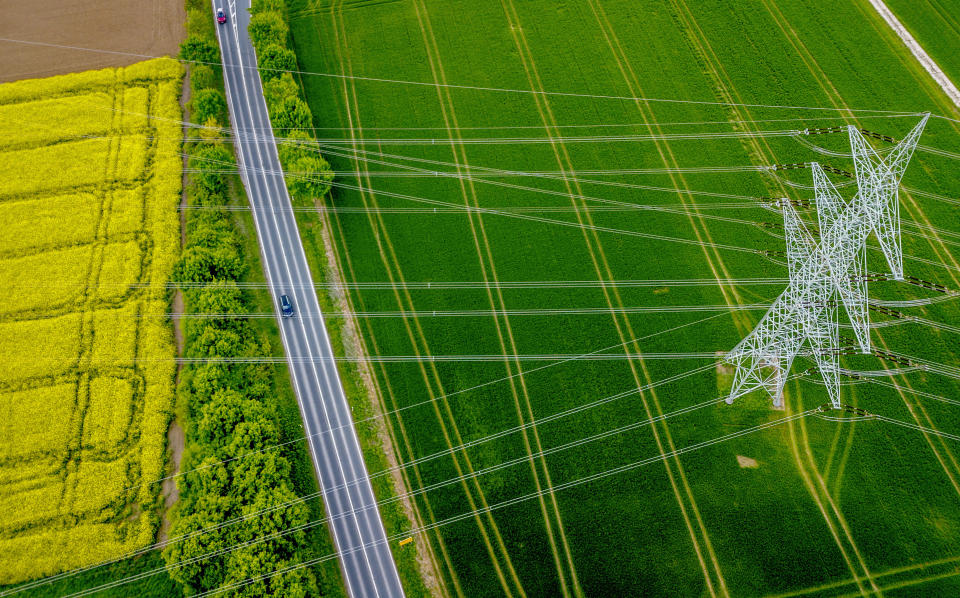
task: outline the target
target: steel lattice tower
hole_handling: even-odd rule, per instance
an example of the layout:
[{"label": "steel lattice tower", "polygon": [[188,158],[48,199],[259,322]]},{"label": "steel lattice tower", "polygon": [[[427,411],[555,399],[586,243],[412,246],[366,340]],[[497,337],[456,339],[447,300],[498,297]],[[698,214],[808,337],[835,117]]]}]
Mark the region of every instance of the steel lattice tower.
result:
[{"label": "steel lattice tower", "polygon": [[900,181],[928,119],[928,114],[884,157],[879,156],[855,126],[847,126],[854,163],[858,192],[848,204],[844,201],[819,164],[811,163],[820,236],[818,241],[809,231],[789,201],[779,202],[783,214],[789,272],[789,286],[778,298],[753,331],[726,355],[725,360],[736,367],[733,386],[726,402],[731,403],[738,397],[761,388],[771,396],[775,405],[782,405],[782,390],[792,363],[797,355],[809,356],[817,363],[833,406],[839,407],[838,355],[839,349],[838,304],[844,305],[862,352],[870,352],[868,300],[866,277],[866,239],[871,232],[875,233],[894,279],[903,280],[898,193]]}]

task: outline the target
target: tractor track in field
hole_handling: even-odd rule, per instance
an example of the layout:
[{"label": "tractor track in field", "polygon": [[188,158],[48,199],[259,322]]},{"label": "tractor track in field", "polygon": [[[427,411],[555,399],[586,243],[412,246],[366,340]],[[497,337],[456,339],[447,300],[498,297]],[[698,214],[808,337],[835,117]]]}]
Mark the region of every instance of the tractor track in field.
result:
[{"label": "tractor track in field", "polygon": [[[493,515],[488,509],[482,518],[479,513],[473,516],[482,536],[484,544],[507,596],[513,595],[505,576],[509,574],[521,596],[525,596]],[[381,214],[371,212],[368,217],[378,245],[378,250],[390,280],[399,309],[403,312],[414,311],[412,298],[406,289],[400,264]],[[464,443],[448,401],[435,364],[431,362],[429,373],[421,360],[419,367],[446,444],[450,448]],[[463,450],[460,455],[453,454],[452,462],[462,480],[461,484],[471,510],[478,512],[477,502],[485,509],[489,505],[476,477],[472,475],[474,471],[469,455]],[[344,79],[343,89],[352,141],[362,134],[359,118],[359,107],[354,79]],[[337,36],[336,48],[340,61],[341,72],[353,74],[342,11],[335,8],[331,12]],[[407,335],[416,354],[430,356],[430,350],[425,334],[417,318],[404,316],[403,321]],[[438,531],[433,536],[437,541],[459,594],[459,585],[441,535]],[[359,193],[365,207],[377,204],[375,193],[365,190]],[[368,177],[364,177],[367,167],[355,166],[358,179],[366,179],[366,189],[373,188]],[[428,519],[436,521],[426,496],[422,497],[428,509]],[[419,469],[415,468],[416,476],[422,485]],[[412,446],[405,440],[408,451],[412,455]],[[443,404],[443,412],[437,403]],[[401,296],[400,287],[405,290]],[[500,558],[505,562],[501,567]]]},{"label": "tractor track in field", "polygon": [[[856,545],[848,525],[820,475],[810,449],[805,426],[801,422],[799,433],[791,421],[788,427],[792,453],[804,484],[822,515],[836,543],[862,594],[867,594],[867,589],[860,583],[860,576],[848,551],[851,551],[874,591],[879,591],[870,578],[869,570]],[[680,16],[686,25],[687,38],[692,46],[693,51],[699,55],[716,87],[718,96],[724,103],[742,103],[742,98],[733,86],[731,78],[727,75],[718,57],[710,46],[706,36],[684,0],[675,0],[675,4],[681,11]],[[753,160],[761,163],[772,158],[773,152],[765,141],[753,139],[746,139],[741,142]],[[751,116],[748,108],[730,106],[737,120],[745,120]],[[805,58],[776,17],[771,15],[778,24],[788,41]],[[777,191],[786,197],[785,189],[781,187]],[[830,97],[830,91],[821,84],[824,92]],[[785,400],[785,408],[790,409],[790,402]],[[849,548],[845,547],[841,535],[845,538]],[[811,64],[804,62],[809,69]]]},{"label": "tractor track in field", "polygon": [[[627,361],[637,387],[643,386],[637,364],[649,384],[651,379],[639,346],[626,340],[636,337],[628,318],[618,318],[615,303],[622,308],[623,303],[616,285],[611,282],[614,278],[596,230],[591,230],[592,235],[584,229],[584,239],[594,269],[600,281],[605,282],[602,287],[618,335],[629,353],[632,344],[632,358]],[[544,94],[537,92],[534,96],[537,109],[551,142],[554,157],[563,174],[562,178],[574,206],[578,221],[582,226],[585,221],[592,225],[592,217],[585,201],[578,203],[576,198],[584,196],[578,181],[570,177],[576,172],[564,142],[555,139],[561,136],[550,103]],[[680,461],[676,458],[664,461],[666,473],[686,524],[705,578],[708,591],[713,595],[717,595],[704,558],[687,508],[693,511],[709,553],[713,553],[712,548]],[[527,75],[529,85],[532,91],[544,90],[535,62],[514,3],[510,0],[501,0],[510,30]],[[665,454],[664,439],[673,451],[674,445],[668,426],[662,424],[662,432],[654,423],[650,429],[661,455]],[[655,391],[651,390],[649,399],[644,392],[639,397],[648,419],[654,420],[653,408],[662,413]],[[721,590],[726,593],[725,583],[714,555],[710,558],[714,565]],[[677,476],[683,484],[690,507],[686,505],[677,482]],[[671,463],[677,468],[678,473],[674,473]]]},{"label": "tractor track in field", "polygon": [[[880,579],[918,570],[926,571],[930,569],[949,568],[944,572],[936,572],[920,577],[912,578],[888,584],[879,589],[883,591],[907,587],[960,575],[960,570],[957,566],[960,561],[960,556],[952,556],[939,559],[897,567],[874,573],[874,579]],[[824,595],[824,591],[841,590],[846,586],[855,585],[855,579],[843,579],[777,594],[769,594],[764,598],[798,598],[804,596]]]},{"label": "tractor track in field", "polygon": [[[507,313],[507,309],[497,274],[492,251],[481,214],[468,212],[468,220],[477,254],[488,301],[495,315],[494,321],[518,420],[521,425],[531,422],[529,434],[525,427],[522,436],[536,490],[541,492],[545,483],[548,491],[550,507],[543,493],[538,498],[550,547],[559,578],[561,593],[566,596],[582,594],[557,502],[553,492],[551,480],[535,420],[520,361],[514,357],[513,362],[506,356],[519,353]],[[454,105],[449,89],[445,87],[447,80],[427,9],[422,0],[415,0],[414,5],[434,81],[438,83],[437,92],[458,175],[470,168],[463,145]],[[465,204],[480,208],[480,203],[472,180],[465,181],[461,176],[458,183]],[[569,571],[565,573],[550,517],[556,520],[557,531]],[[540,472],[532,456],[532,443],[540,454]],[[491,288],[491,278],[496,292],[496,301]],[[521,392],[526,413],[520,403]],[[511,344],[508,349],[505,339]],[[518,393],[517,382],[521,385]]]}]

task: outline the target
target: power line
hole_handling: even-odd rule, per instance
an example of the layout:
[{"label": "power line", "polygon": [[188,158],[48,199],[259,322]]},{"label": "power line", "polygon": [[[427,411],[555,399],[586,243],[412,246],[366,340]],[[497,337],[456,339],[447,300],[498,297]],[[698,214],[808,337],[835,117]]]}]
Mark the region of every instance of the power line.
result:
[{"label": "power line", "polygon": [[[331,290],[470,290],[505,289],[571,289],[613,287],[622,288],[674,287],[691,287],[724,285],[755,286],[778,285],[785,283],[789,279],[777,278],[746,278],[740,279],[704,278],[702,279],[629,279],[605,281],[595,280],[546,280],[485,282],[481,281],[409,281],[401,282],[377,281],[326,283],[317,283],[309,288]],[[30,286],[37,287],[61,287],[74,286],[86,288],[94,288],[118,286],[128,286],[124,283],[111,283],[99,282],[94,285],[79,284],[72,285],[47,281],[34,281]],[[281,285],[240,281],[231,286],[244,289],[256,289],[281,288]],[[199,283],[181,282],[159,285],[163,288],[206,288],[210,283]],[[135,288],[156,286],[149,283],[133,283],[128,285]],[[282,285],[283,289],[301,289],[301,284]]]},{"label": "power line", "polygon": [[927,427],[880,415],[872,414],[875,419],[899,426],[908,428],[923,432],[924,433],[946,438],[957,441],[960,441],[960,435],[953,434],[945,432],[932,428]]},{"label": "power line", "polygon": [[[238,522],[244,521],[267,512],[320,496],[320,491],[290,502],[252,513],[211,527],[170,538],[163,542],[155,544],[109,561],[65,572],[19,586],[14,591],[0,592],[0,596],[26,590],[36,586],[55,581],[101,567],[163,547],[174,542],[192,538]],[[414,403],[357,421],[358,424],[377,420],[415,408],[430,404],[512,379],[522,375],[527,376],[550,368],[577,360],[579,357],[558,361],[478,384],[442,395]],[[290,445],[312,437],[335,432],[346,427],[346,425],[294,439],[255,451],[252,451],[213,463],[208,463],[202,466],[122,489],[122,493],[149,484],[154,484],[181,477],[187,474]],[[596,350],[586,355],[604,352],[691,326],[697,325],[725,314],[721,313],[655,332]],[[642,390],[648,390],[656,386],[677,380],[688,375],[694,375],[712,367],[713,364],[696,368],[692,371],[646,385]]]},{"label": "power line", "polygon": [[[374,159],[370,156],[456,169],[458,164],[449,162],[354,148],[318,144],[318,149],[307,148],[327,156],[335,156],[347,159],[411,170],[432,171],[398,163]],[[584,172],[578,170],[565,175],[549,174],[539,174],[539,178],[613,187],[691,195],[749,201],[759,201],[757,197],[715,192],[701,191],[652,185],[644,185],[585,178],[578,175]],[[474,175],[480,173],[489,173],[509,176],[517,171],[481,166],[471,164],[460,178],[486,184],[521,190],[532,191],[571,198],[609,202],[613,205],[629,206],[634,205],[627,202],[614,202],[577,194],[573,194],[511,184]],[[344,150],[352,154],[343,154]]]},{"label": "power line", "polygon": [[[604,315],[619,314],[706,312],[724,312],[764,310],[770,308],[768,303],[720,305],[677,305],[645,306],[614,308],[610,307],[582,308],[478,309],[448,310],[416,310],[339,312],[309,313],[299,312],[295,316],[304,319],[338,319],[354,317],[362,319],[427,318],[514,316]],[[129,314],[125,317],[133,319],[177,318],[206,319],[274,319],[278,316],[275,312],[194,313],[189,312]]]},{"label": "power line", "polygon": [[[386,541],[391,541],[403,536],[418,535],[430,530],[488,512],[527,501],[545,494],[566,489],[636,469],[643,466],[704,448],[755,432],[763,430],[819,412],[821,408],[817,408],[738,431],[676,450],[597,473],[530,494],[520,496],[474,511],[457,515],[444,520],[389,537]],[[263,537],[238,544],[190,559],[189,564],[224,554],[260,542],[298,531],[340,518],[352,515],[359,511],[397,501],[420,492],[417,490],[379,502],[375,505],[342,513],[333,517],[327,517]],[[109,582],[96,587],[83,590],[69,596],[83,596],[138,580],[163,571],[163,567]],[[721,398],[686,408],[676,413],[684,413],[721,402]],[[358,550],[369,548],[368,545],[344,551],[339,551],[319,558],[330,559]],[[224,587],[198,595],[202,596],[234,589],[240,585]],[[464,478],[471,477],[471,474],[465,474],[449,481],[455,483]],[[300,565],[304,567],[316,564],[320,560],[314,559]],[[656,419],[660,421],[673,414],[667,414]],[[572,448],[576,443],[567,443],[568,448]],[[283,570],[269,575],[275,575],[288,571]],[[650,420],[647,424],[655,423]]]},{"label": "power line", "polygon": [[[571,92],[527,90],[459,84],[445,84],[333,73],[287,69],[275,69],[239,64],[227,64],[220,62],[193,61],[176,58],[180,62],[196,64],[205,64],[237,69],[252,69],[264,72],[287,73],[303,76],[315,76],[319,77],[436,88],[455,89],[540,96],[549,96],[619,101],[633,101],[721,106],[855,113],[889,114],[898,116],[919,115],[915,112],[873,109],[864,109],[748,103],[741,103],[614,95]],[[0,37],[0,42],[49,47],[72,50],[147,58],[159,58],[164,56],[94,48],[10,38]]]},{"label": "power line", "polygon": [[[307,127],[307,130],[318,131],[434,131],[513,130],[529,129],[534,130],[542,130],[546,128],[544,124],[534,125],[491,125],[480,126],[463,126],[403,127],[372,126],[354,127]],[[770,119],[740,119],[705,121],[659,121],[655,124],[659,127],[672,126],[732,125],[793,122],[848,120],[848,117],[834,117],[809,115],[805,117]],[[649,123],[600,123],[590,124],[584,123],[551,125],[551,129],[580,128],[652,128]],[[914,113],[909,114],[869,115],[860,115],[857,119],[915,117]],[[303,130],[299,127],[270,127],[274,131],[280,131],[296,129]],[[250,128],[244,128],[243,131],[255,131],[264,129]]]},{"label": "power line", "polygon": [[790,137],[797,135],[801,131],[793,130],[771,130],[769,131],[734,131],[687,133],[635,134],[613,135],[536,137],[470,137],[453,140],[446,138],[389,138],[365,137],[353,139],[339,138],[324,138],[303,140],[288,138],[280,138],[284,141],[307,144],[316,142],[321,144],[378,145],[471,145],[480,144],[511,145],[569,143],[597,143],[672,140],[697,140],[739,138],[757,138]]},{"label": "power line", "polygon": [[[764,430],[817,413],[821,408],[817,408],[728,434],[712,440],[699,443],[590,475],[545,489],[503,501],[493,505],[455,516],[388,537],[387,542],[410,536],[417,535],[476,516],[525,502],[549,494],[568,489],[616,475],[632,471],[644,466],[712,446],[728,440]],[[266,579],[335,558],[340,555],[334,554],[316,558],[272,572],[198,594],[197,598],[208,596],[239,588]],[[382,541],[369,543],[376,546]],[[365,547],[358,547],[350,550],[359,550]]]}]

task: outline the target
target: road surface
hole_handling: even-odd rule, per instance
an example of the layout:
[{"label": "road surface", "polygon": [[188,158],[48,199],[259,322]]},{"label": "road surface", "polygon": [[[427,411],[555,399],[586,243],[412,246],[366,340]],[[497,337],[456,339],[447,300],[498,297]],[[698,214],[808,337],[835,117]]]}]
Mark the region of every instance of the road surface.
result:
[{"label": "road surface", "polygon": [[[276,145],[269,120],[253,48],[247,33],[249,0],[240,5],[224,2],[220,5],[228,14],[228,23],[217,27],[223,61],[228,105],[237,146],[238,159],[251,206],[262,255],[263,267],[273,298],[287,360],[321,490],[348,593],[352,597],[403,597],[403,592],[367,472],[345,394],[337,372],[330,340],[325,328],[305,254],[282,175]],[[296,312],[314,317],[280,318],[278,299],[283,293],[290,297]]]}]

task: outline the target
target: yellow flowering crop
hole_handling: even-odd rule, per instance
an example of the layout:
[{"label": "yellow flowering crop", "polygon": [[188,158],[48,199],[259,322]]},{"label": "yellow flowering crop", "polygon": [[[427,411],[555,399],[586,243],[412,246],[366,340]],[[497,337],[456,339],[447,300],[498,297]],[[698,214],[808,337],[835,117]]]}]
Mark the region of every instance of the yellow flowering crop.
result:
[{"label": "yellow flowering crop", "polygon": [[[0,202],[0,219],[4,227],[4,234],[0,236],[0,255],[18,255],[24,253],[33,253],[46,247],[60,247],[93,242],[100,214],[100,200],[89,192],[15,201]],[[37,275],[36,280],[47,278]],[[138,209],[136,218],[142,217]]]},{"label": "yellow flowering crop", "polygon": [[155,316],[170,312],[168,280],[179,253],[179,217],[182,169],[179,95],[183,68],[172,59],[156,59],[124,67],[0,85],[0,216],[6,228],[0,238],[0,348],[5,365],[0,370],[0,437],[17,440],[0,444],[0,585],[16,583],[112,559],[154,542],[163,502],[159,484],[148,484],[166,473],[166,436],[174,401],[175,349],[170,319]]}]

